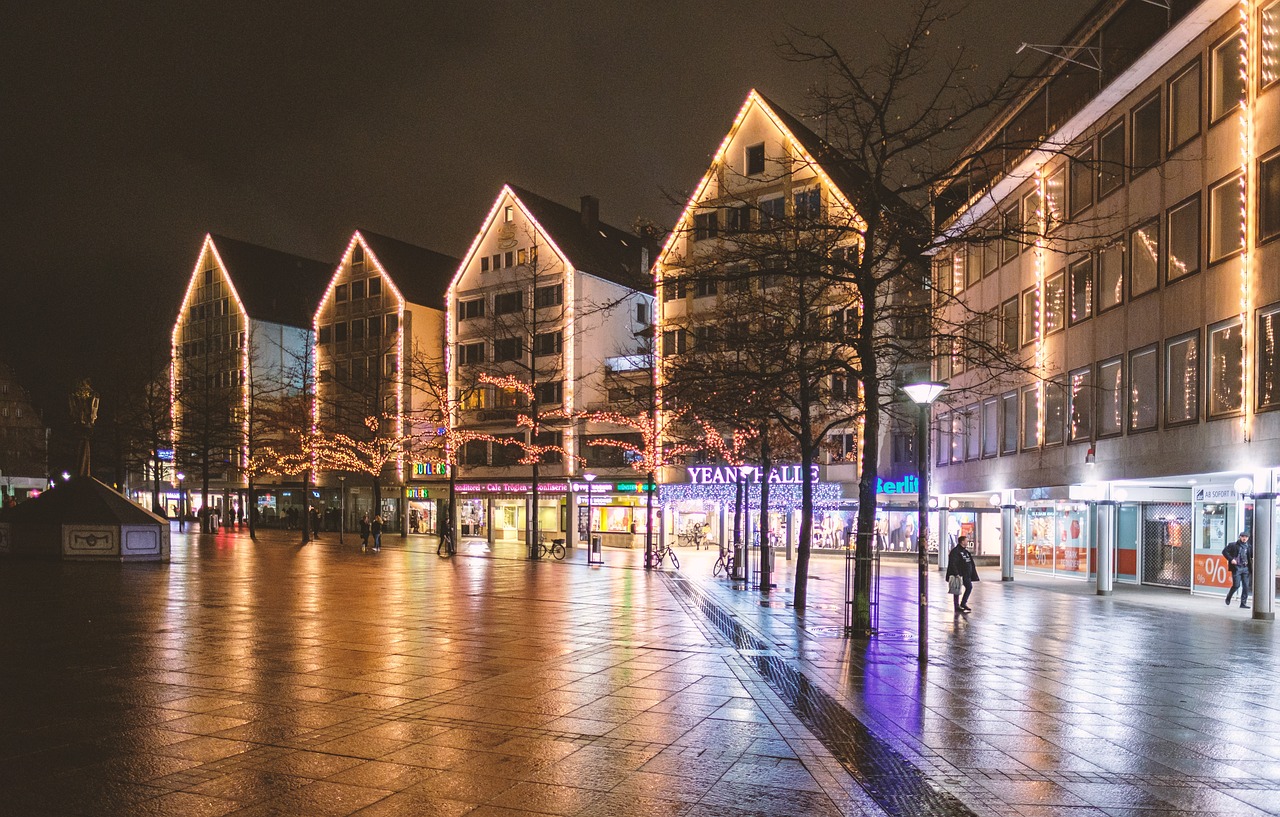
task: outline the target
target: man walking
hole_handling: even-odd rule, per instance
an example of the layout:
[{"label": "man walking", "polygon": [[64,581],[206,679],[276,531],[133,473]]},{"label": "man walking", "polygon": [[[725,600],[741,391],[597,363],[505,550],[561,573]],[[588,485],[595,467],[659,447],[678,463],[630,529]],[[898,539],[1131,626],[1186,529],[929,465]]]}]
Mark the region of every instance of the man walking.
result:
[{"label": "man walking", "polygon": [[971,552],[967,549],[968,539],[967,535],[960,535],[957,540],[957,544],[949,551],[946,575],[949,580],[953,576],[959,578],[963,591],[963,596],[957,593],[952,594],[955,613],[970,612],[971,608],[967,605],[972,589],[973,582],[979,581],[975,560]]},{"label": "man walking", "polygon": [[1251,580],[1253,551],[1248,532],[1241,532],[1237,540],[1229,544],[1223,549],[1222,554],[1226,559],[1232,574],[1232,585],[1226,597],[1226,604],[1230,605],[1236,590],[1240,589],[1240,606],[1243,610],[1248,608],[1248,599],[1251,587]]}]

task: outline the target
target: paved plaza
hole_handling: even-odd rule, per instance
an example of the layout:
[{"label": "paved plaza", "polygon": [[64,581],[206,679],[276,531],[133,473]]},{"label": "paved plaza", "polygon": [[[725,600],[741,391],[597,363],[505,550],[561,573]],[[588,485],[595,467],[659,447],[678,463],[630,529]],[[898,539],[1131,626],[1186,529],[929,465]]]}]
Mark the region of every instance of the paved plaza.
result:
[{"label": "paved plaza", "polygon": [[635,552],[607,551],[605,568],[588,567],[577,552],[564,562],[527,563],[515,547],[468,545],[456,559],[439,559],[432,539],[387,537],[381,554],[366,554],[332,534],[304,547],[293,536],[175,535],[170,566],[0,561],[0,606],[7,629],[0,651],[3,704],[0,708],[0,813],[20,815],[728,815],[1248,815],[1280,813],[1280,708],[1274,683],[1280,663],[1275,629],[1215,600],[1123,588],[1107,600],[1063,580],[1001,582],[990,572],[976,588],[972,615],[956,619],[935,575],[930,668],[922,674],[915,659],[914,571],[908,565],[884,567],[879,638],[861,645],[839,637],[843,560],[815,558],[811,608],[801,621],[789,607],[791,578],[785,567],[769,600],[709,577],[713,553],[682,551],[682,572],[645,573]]}]

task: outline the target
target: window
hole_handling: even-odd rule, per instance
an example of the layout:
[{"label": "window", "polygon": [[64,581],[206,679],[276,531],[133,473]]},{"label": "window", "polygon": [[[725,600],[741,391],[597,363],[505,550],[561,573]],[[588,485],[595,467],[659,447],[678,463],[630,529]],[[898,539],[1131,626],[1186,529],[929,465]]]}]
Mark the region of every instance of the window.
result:
[{"label": "window", "polygon": [[1125,124],[1122,119],[1102,134],[1098,144],[1098,198],[1102,199],[1122,186],[1124,182],[1125,156]]},{"label": "window", "polygon": [[1115,358],[1098,364],[1098,377],[1097,428],[1099,437],[1115,436],[1123,431],[1124,408],[1125,404],[1123,388],[1123,358]]},{"label": "window", "polygon": [[534,354],[541,356],[552,356],[560,353],[562,346],[562,335],[560,331],[555,332],[541,333],[534,336]]},{"label": "window", "polygon": [[1009,392],[1000,396],[1001,454],[1008,454],[1016,453],[1019,433],[1018,418],[1018,392]]},{"label": "window", "polygon": [[1128,427],[1130,432],[1154,429],[1157,425],[1159,377],[1158,346],[1154,345],[1129,352],[1129,391],[1128,396],[1129,410]]},{"label": "window", "polygon": [[783,221],[785,217],[785,199],[782,197],[777,197],[759,201],[759,207],[761,215],[760,221],[763,228],[774,224]]},{"label": "window", "polygon": [[1021,344],[1025,345],[1033,342],[1038,339],[1039,299],[1039,292],[1033,288],[1025,291],[1022,296],[1022,321]]},{"label": "window", "polygon": [[1236,318],[1210,327],[1208,350],[1208,414],[1210,418],[1238,413],[1243,407],[1243,341],[1240,318]]},{"label": "window", "polygon": [[350,284],[351,300],[363,299],[365,296],[365,280],[359,280],[357,281],[352,281]]},{"label": "window", "polygon": [[1199,271],[1201,239],[1200,230],[1200,198],[1198,193],[1190,199],[1170,209],[1168,213],[1166,233],[1167,237],[1166,282],[1171,282]]},{"label": "window", "polygon": [[208,269],[204,271],[204,284],[207,286],[212,285],[213,281],[214,269]]},{"label": "window", "polygon": [[999,341],[1006,349],[1015,350],[1019,347],[1019,298],[1016,296],[1003,302],[1000,307],[999,320]]},{"label": "window", "polygon": [[1128,257],[1130,262],[1129,279],[1130,297],[1133,298],[1155,289],[1157,285],[1160,253],[1159,242],[1158,222],[1153,221],[1130,232]]},{"label": "window", "polygon": [[1165,416],[1166,426],[1199,421],[1199,331],[1168,341],[1166,345]]},{"label": "window", "polygon": [[[537,446],[545,448],[560,449],[562,445],[561,432],[552,430],[540,432],[536,435],[534,441]],[[557,464],[563,462],[563,452],[559,450],[547,450],[540,453],[540,463]],[[538,387],[540,391],[545,387],[560,384],[544,384]],[[559,402],[553,399],[552,403]]]},{"label": "window", "polygon": [[742,205],[727,208],[725,229],[727,233],[740,233],[749,231],[751,223],[751,215],[750,206]]},{"label": "window", "polygon": [[349,294],[349,286],[346,284],[340,284],[335,287],[334,292],[334,296],[335,302],[344,302],[348,300]]},{"label": "window", "polygon": [[967,441],[965,455],[965,460],[976,460],[982,457],[982,430],[978,424],[981,417],[980,404],[973,404],[966,408],[963,414]]},{"label": "window", "polygon": [[1209,193],[1209,262],[1215,263],[1243,249],[1243,231],[1241,227],[1241,214],[1243,210],[1243,192],[1240,175],[1236,174],[1212,187]]},{"label": "window", "polygon": [[1097,260],[1098,278],[1098,311],[1103,312],[1122,303],[1124,287],[1124,254],[1122,245],[1118,243],[1099,251]]},{"label": "window", "polygon": [[495,315],[501,315],[515,313],[521,311],[523,307],[523,291],[514,291],[512,292],[500,293],[494,296],[494,311]]},{"label": "window", "polygon": [[694,297],[697,298],[707,297],[715,295],[717,291],[717,282],[714,278],[706,277],[701,277],[694,281]]},{"label": "window", "polygon": [[507,251],[504,255],[504,265],[508,268],[514,266],[514,251]]},{"label": "window", "polygon": [[1066,181],[1067,171],[1065,167],[1060,167],[1047,177],[1045,185],[1046,200],[1045,205],[1046,231],[1051,233],[1064,221],[1067,203],[1066,196]]},{"label": "window", "polygon": [[1063,329],[1066,323],[1066,312],[1065,271],[1060,271],[1047,277],[1044,286],[1045,300],[1043,321],[1045,334],[1052,334]]},{"label": "window", "polygon": [[1211,74],[1210,101],[1211,122],[1216,122],[1237,108],[1244,94],[1244,80],[1241,74],[1240,36],[1234,32],[1230,37],[1213,48],[1210,55]]},{"label": "window", "polygon": [[665,280],[662,284],[662,293],[664,302],[668,302],[677,298],[682,299],[686,297],[686,282],[682,279],[673,279]]},{"label": "window", "polygon": [[1132,172],[1135,176],[1146,170],[1156,166],[1160,160],[1161,128],[1161,101],[1159,92],[1153,95],[1132,112]]},{"label": "window", "polygon": [[[559,406],[563,401],[563,381],[556,381],[539,383],[535,392],[539,404],[545,406]],[[558,441],[554,444],[559,444]]]},{"label": "window", "polygon": [[463,365],[477,364],[481,364],[485,362],[485,342],[475,342],[477,343],[460,344],[458,348],[459,354],[459,363]]},{"label": "window", "polygon": [[358,319],[351,320],[351,336],[352,340],[363,340],[365,333],[365,321]]},{"label": "window", "polygon": [[934,289],[939,292],[946,294],[952,294],[955,286],[954,273],[952,266],[948,259],[939,259],[934,262],[933,268],[934,284]]},{"label": "window", "polygon": [[998,400],[994,398],[988,398],[982,402],[981,417],[982,436],[981,457],[995,457],[999,451],[998,414]]},{"label": "window", "polygon": [[329,325],[319,327],[319,331],[318,342],[321,344],[329,343],[332,338],[332,327]]},{"label": "window", "polygon": [[517,465],[525,453],[523,445],[526,441],[525,433],[496,434],[492,447],[492,465],[507,467]]},{"label": "window", "polygon": [[485,316],[485,301],[483,298],[474,299],[459,302],[459,317],[463,320],[478,318]]},{"label": "window", "polygon": [[718,216],[718,212],[712,211],[710,212],[695,214],[694,219],[694,241],[700,241],[717,237],[719,232]]},{"label": "window", "polygon": [[746,175],[755,175],[763,173],[765,169],[765,145],[761,143],[754,145],[748,146],[745,151],[745,171]]},{"label": "window", "polygon": [[512,223],[514,220],[514,205],[508,205],[504,207],[504,223]]},{"label": "window", "polygon": [[399,314],[392,313],[385,316],[385,334],[389,336],[393,335],[399,330]]},{"label": "window", "polygon": [[398,371],[398,356],[395,354],[386,354],[384,362],[384,371],[386,376],[391,377],[395,375]]},{"label": "window", "polygon": [[685,329],[682,328],[673,330],[667,330],[663,332],[662,355],[669,356],[684,354],[687,349],[687,333]]},{"label": "window", "polygon": [[[488,458],[488,443],[484,440],[471,440],[464,443],[461,452],[461,460],[463,465],[479,466],[483,466],[487,464]],[[471,406],[468,408],[480,408],[484,406]]]},{"label": "window", "polygon": [[501,262],[502,258],[501,254],[494,254],[491,258],[491,265],[493,270],[501,269],[502,265]]},{"label": "window", "polygon": [[1258,361],[1257,384],[1258,398],[1257,402],[1259,410],[1280,407],[1280,346],[1277,342],[1277,334],[1280,329],[1280,306],[1273,305],[1259,314],[1258,336],[1256,340]]},{"label": "window", "polygon": [[821,205],[820,188],[814,187],[794,193],[795,216],[799,219],[817,219],[821,213]]},{"label": "window", "polygon": [[1023,450],[1034,449],[1040,446],[1040,423],[1039,419],[1040,403],[1040,384],[1032,384],[1021,389],[1022,419],[1022,435],[1021,446]]},{"label": "window", "polygon": [[383,326],[382,316],[374,316],[366,319],[367,329],[367,335],[370,337],[379,337],[382,333],[382,324]]},{"label": "window", "polygon": [[1094,432],[1094,408],[1093,371],[1091,365],[1069,372],[1069,419],[1068,438],[1071,443],[1091,440]]},{"label": "window", "polygon": [[1072,263],[1068,270],[1070,293],[1069,316],[1069,324],[1074,325],[1088,319],[1092,316],[1093,306],[1093,260],[1091,256],[1085,256]]},{"label": "window", "polygon": [[523,356],[523,346],[522,339],[517,337],[510,337],[494,339],[494,353],[493,358],[495,362],[499,362],[517,360]]},{"label": "window", "polygon": [[489,257],[485,256],[480,258],[480,269],[481,273],[490,271],[490,261]]},{"label": "window", "polygon": [[1001,244],[1001,262],[1005,263],[1015,258],[1021,249],[1021,226],[1019,208],[1016,204],[1004,212],[1002,219],[1002,225],[1003,234]]},{"label": "window", "polygon": [[348,337],[348,324],[345,322],[340,322],[333,325],[334,341],[339,343],[347,341]]},{"label": "window", "polygon": [[1067,383],[1065,379],[1057,379],[1044,385],[1044,421],[1043,444],[1047,446],[1060,445],[1064,442],[1065,428],[1067,413]]},{"label": "window", "polygon": [[938,416],[937,437],[935,448],[935,455],[936,465],[943,466],[950,462],[952,422],[950,413],[943,413]]},{"label": "window", "polygon": [[380,296],[382,292],[382,281],[380,277],[376,277],[368,280],[368,296],[371,298]]},{"label": "window", "polygon": [[959,463],[964,461],[966,449],[966,442],[968,435],[968,418],[965,412],[958,410],[951,413],[950,436],[950,462]]},{"label": "window", "polygon": [[522,266],[529,264],[529,258],[527,249],[522,248],[517,250],[517,264]]},{"label": "window", "polygon": [[534,304],[535,308],[546,308],[563,304],[563,284],[556,284],[536,287],[534,291]]},{"label": "window", "polygon": [[973,286],[980,280],[984,273],[984,245],[976,241],[967,247],[967,257],[966,266],[968,281],[968,286]]},{"label": "window", "polygon": [[645,302],[639,302],[635,304],[635,322],[639,324],[643,324],[647,325],[649,322],[649,304]]},{"label": "window", "polygon": [[1169,132],[1168,147],[1171,152],[1181,146],[1200,133],[1201,107],[1201,71],[1199,59],[1171,80],[1169,84]]},{"label": "window", "polygon": [[1092,149],[1087,149],[1070,161],[1069,214],[1073,217],[1092,206],[1094,187],[1093,154]]},{"label": "window", "polygon": [[706,351],[718,348],[719,340],[719,327],[713,324],[703,324],[693,327],[694,348]]},{"label": "window", "polygon": [[[1258,171],[1257,190],[1259,205],[1258,242],[1266,241],[1280,236],[1280,154],[1274,154],[1260,162]],[[1280,17],[1280,7],[1275,12]]]},{"label": "window", "polygon": [[1260,10],[1260,47],[1259,62],[1261,67],[1260,76],[1261,83],[1264,88],[1280,79],[1280,2],[1272,2]]}]

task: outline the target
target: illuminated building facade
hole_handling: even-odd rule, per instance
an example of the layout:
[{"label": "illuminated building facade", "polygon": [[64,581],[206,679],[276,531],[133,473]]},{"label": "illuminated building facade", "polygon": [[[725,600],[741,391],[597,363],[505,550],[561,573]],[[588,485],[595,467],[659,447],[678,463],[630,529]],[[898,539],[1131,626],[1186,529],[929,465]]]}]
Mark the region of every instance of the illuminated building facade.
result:
[{"label": "illuminated building facade", "polygon": [[29,396],[6,364],[0,363],[0,506],[8,505],[11,500],[18,501],[39,493],[49,485],[48,460],[48,430],[30,400]]},{"label": "illuminated building facade", "polygon": [[[358,443],[374,443],[377,437],[412,439],[445,422],[428,379],[444,385],[444,331],[446,290],[460,260],[366,230],[355,231],[320,301],[314,319],[316,334],[316,379],[314,413],[318,431],[343,433]],[[410,486],[417,470],[407,456],[397,456],[383,465],[352,452],[350,468],[325,472],[319,480],[327,528],[332,529],[345,506],[347,529],[353,529],[362,515],[382,515],[389,531],[436,532],[438,504]],[[376,508],[372,481],[379,470],[380,505]],[[366,422],[371,416],[379,421],[376,431]],[[346,490],[345,503],[337,494]]]},{"label": "illuminated building facade", "polygon": [[[986,391],[942,349],[937,376],[952,383],[944,405],[935,407],[937,490],[953,507],[950,534],[977,523],[1003,541],[1006,576],[1026,572],[1097,581],[1103,593],[1116,581],[1224,595],[1230,579],[1219,551],[1242,529],[1250,529],[1264,558],[1276,543],[1274,501],[1280,457],[1280,355],[1275,336],[1280,314],[1280,43],[1280,1],[1152,2],[1102,3],[1082,21],[1059,56],[980,141],[1005,148],[996,172],[972,167],[969,188],[943,192],[954,214],[947,229],[970,235],[1021,224],[1023,239],[976,243],[936,264],[937,285],[958,293],[969,308],[986,316],[982,329],[1028,363],[1036,374]],[[1273,570],[1273,559],[1259,558],[1260,569]]]},{"label": "illuminated building facade", "polygon": [[[450,384],[457,427],[484,437],[466,442],[458,455],[467,493],[459,504],[459,523],[463,536],[485,536],[491,541],[523,539],[528,525],[533,456],[539,460],[538,526],[548,539],[564,538],[571,544],[588,528],[605,536],[608,544],[630,544],[633,535],[643,538],[646,522],[641,508],[644,477],[629,467],[625,450],[593,443],[601,439],[632,440],[635,430],[591,420],[590,413],[613,411],[642,419],[650,413],[651,393],[647,387],[653,302],[650,274],[651,242],[600,221],[598,200],[585,195],[577,211],[521,188],[504,186],[484,220],[449,289],[448,343]],[[592,490],[594,519],[579,518],[578,497],[588,489],[583,473],[601,475]],[[492,379],[514,378],[520,388],[494,385]],[[536,415],[537,428],[519,425],[520,416]]]},{"label": "illuminated building facade", "polygon": [[[175,475],[182,473],[181,495],[170,502],[166,512],[198,514],[206,501],[225,525],[250,513],[245,472],[251,440],[272,432],[258,422],[258,410],[266,401],[292,403],[305,421],[312,368],[312,319],[314,307],[331,272],[323,263],[212,234],[205,237],[172,332],[170,380],[175,451]],[[262,524],[281,524],[288,507],[302,508],[301,486],[263,477],[264,489],[257,498]]]}]

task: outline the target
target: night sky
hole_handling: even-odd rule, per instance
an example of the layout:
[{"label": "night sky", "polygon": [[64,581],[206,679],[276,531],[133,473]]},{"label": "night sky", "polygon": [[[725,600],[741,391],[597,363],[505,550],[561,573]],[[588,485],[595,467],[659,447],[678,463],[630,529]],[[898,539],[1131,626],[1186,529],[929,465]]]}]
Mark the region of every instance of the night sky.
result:
[{"label": "night sky", "polygon": [[[852,55],[876,45],[880,31],[891,29],[898,2],[776,2],[381,2],[79,2],[7,3],[0,41],[2,118],[0,151],[5,207],[0,233],[0,358],[9,362],[56,425],[71,384],[87,375],[108,389],[127,360],[166,340],[205,231],[217,232],[335,264],[353,228],[364,227],[456,256],[464,252],[502,183],[510,180],[570,205],[586,192],[600,197],[602,219],[628,228],[639,215],[667,225],[676,215],[667,197],[684,195],[701,175],[747,91],[754,86],[797,113],[804,111],[806,87],[820,79],[813,67],[784,63],[773,46],[791,26],[832,36]],[[975,0],[962,18],[938,34],[948,42],[968,42],[979,62],[997,72],[1019,66],[1013,53],[1020,41],[1057,42],[1092,3],[1041,0]]]}]

